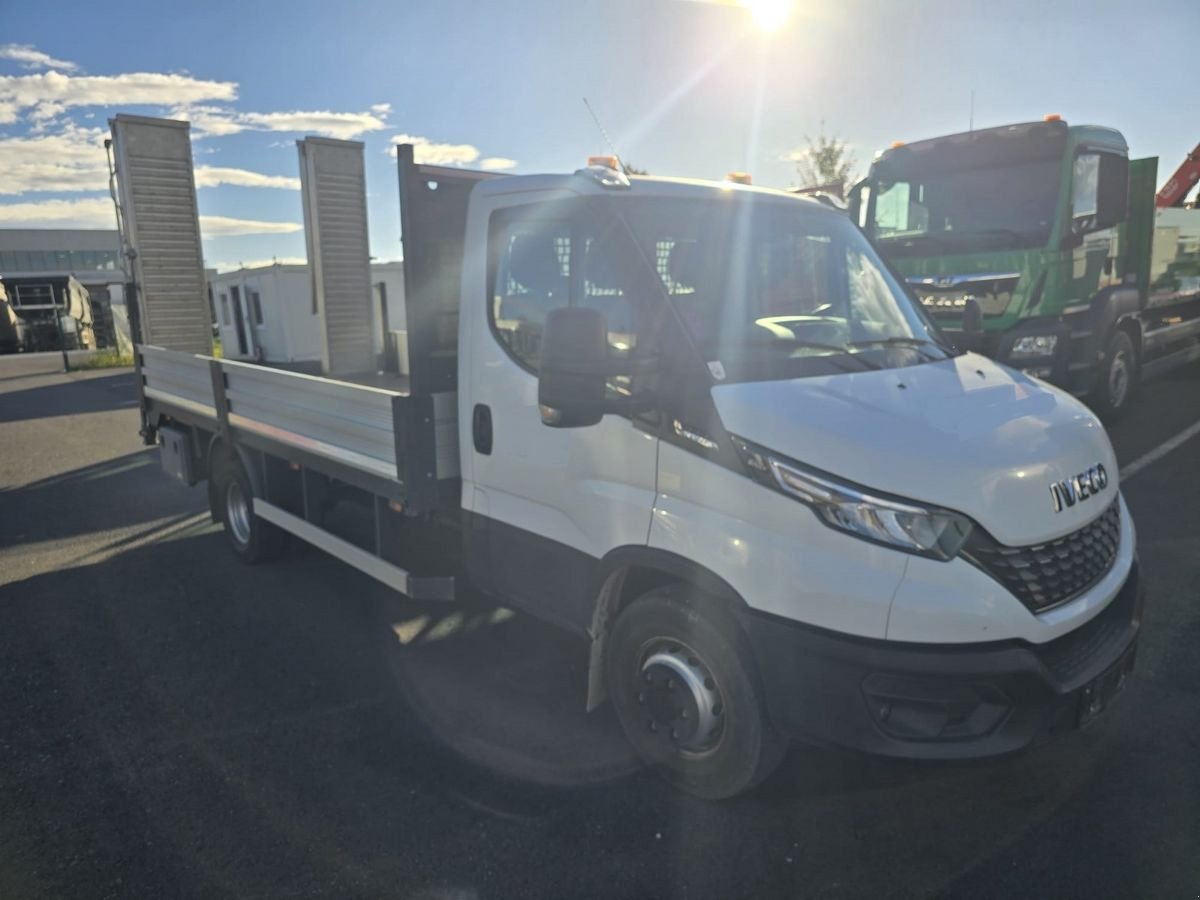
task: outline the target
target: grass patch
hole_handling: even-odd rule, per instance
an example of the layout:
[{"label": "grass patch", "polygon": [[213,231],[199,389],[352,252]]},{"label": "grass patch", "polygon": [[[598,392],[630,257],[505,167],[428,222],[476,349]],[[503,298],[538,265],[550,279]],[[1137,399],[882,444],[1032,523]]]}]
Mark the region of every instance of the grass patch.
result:
[{"label": "grass patch", "polygon": [[132,353],[121,353],[113,349],[107,349],[82,358],[73,359],[70,364],[71,370],[86,370],[125,367],[131,367],[133,363]]}]

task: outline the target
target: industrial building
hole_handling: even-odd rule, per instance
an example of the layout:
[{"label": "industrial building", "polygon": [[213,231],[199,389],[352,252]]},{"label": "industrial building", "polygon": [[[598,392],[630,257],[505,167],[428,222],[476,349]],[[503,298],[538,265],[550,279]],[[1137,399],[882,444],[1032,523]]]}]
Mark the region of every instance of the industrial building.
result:
[{"label": "industrial building", "polygon": [[[44,318],[47,304],[52,302],[62,310],[78,304],[65,304],[67,281],[73,277],[87,292],[90,314],[76,315],[65,312],[62,316],[63,332],[69,343],[82,347],[89,344],[102,347],[129,346],[129,329],[125,306],[120,242],[117,230],[67,229],[0,229],[0,276],[7,285],[8,301],[15,317],[27,317],[22,312]],[[31,328],[28,334],[40,334],[45,330]],[[40,338],[38,345],[26,349],[44,349]],[[84,338],[89,330],[94,337]]]}]

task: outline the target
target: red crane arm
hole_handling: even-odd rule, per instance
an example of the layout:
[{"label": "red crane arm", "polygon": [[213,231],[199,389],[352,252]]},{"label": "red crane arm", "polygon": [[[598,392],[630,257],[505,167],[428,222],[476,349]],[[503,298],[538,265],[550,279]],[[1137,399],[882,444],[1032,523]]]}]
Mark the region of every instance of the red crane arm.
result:
[{"label": "red crane arm", "polygon": [[1200,179],[1200,144],[1186,157],[1184,162],[1164,185],[1157,194],[1155,202],[1157,207],[1170,207],[1179,205]]}]

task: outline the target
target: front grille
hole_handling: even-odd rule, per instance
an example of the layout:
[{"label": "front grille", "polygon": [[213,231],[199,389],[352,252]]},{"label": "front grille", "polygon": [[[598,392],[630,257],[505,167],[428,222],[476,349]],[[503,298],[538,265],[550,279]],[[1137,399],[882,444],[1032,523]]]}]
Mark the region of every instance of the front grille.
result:
[{"label": "front grille", "polygon": [[1098,582],[1111,568],[1115,559],[1120,535],[1120,503],[1115,499],[1101,515],[1075,532],[1048,542],[1021,547],[1009,547],[999,543],[979,527],[974,530],[963,549],[963,556],[1004,586],[1032,611],[1038,613],[1071,600]]}]

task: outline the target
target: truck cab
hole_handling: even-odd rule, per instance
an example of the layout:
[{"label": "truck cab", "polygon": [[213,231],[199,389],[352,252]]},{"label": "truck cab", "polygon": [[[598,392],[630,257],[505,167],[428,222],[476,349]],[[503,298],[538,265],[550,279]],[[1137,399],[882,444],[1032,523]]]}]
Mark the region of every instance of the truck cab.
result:
[{"label": "truck cab", "polygon": [[1044,121],[1004,126],[895,145],[878,156],[851,198],[852,216],[907,281],[914,294],[955,344],[980,352],[1089,398],[1101,413],[1117,415],[1127,404],[1139,370],[1141,331],[1136,315],[1146,303],[1156,160],[1129,161],[1125,138],[1113,128],[1069,124],[1051,115]]},{"label": "truck cab", "polygon": [[467,559],[473,582],[514,604],[590,637],[594,702],[609,697],[635,747],[689,790],[720,797],[751,784],[774,764],[781,741],[807,737],[893,755],[932,758],[984,755],[1014,749],[1081,721],[1079,693],[1108,672],[1109,686],[1128,675],[1140,614],[1132,522],[1117,489],[1117,464],[1100,422],[1072,397],[982,356],[954,348],[844,214],[811,200],[742,185],[624,176],[618,168],[598,164],[570,175],[499,178],[475,184],[466,208],[459,315],[457,389]]}]

